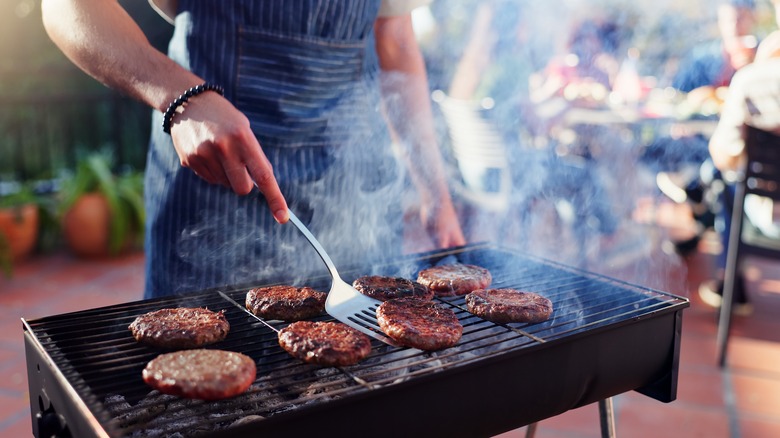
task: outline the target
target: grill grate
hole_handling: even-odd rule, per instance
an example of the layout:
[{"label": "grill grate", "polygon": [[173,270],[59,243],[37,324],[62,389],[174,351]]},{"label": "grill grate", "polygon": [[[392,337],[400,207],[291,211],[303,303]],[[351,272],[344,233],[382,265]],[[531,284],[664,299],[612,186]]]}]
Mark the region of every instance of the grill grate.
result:
[{"label": "grill grate", "polygon": [[[287,324],[279,321],[262,321],[243,309],[246,288],[135,302],[25,322],[26,328],[88,409],[108,436],[167,436],[173,434],[213,433],[261,425],[277,418],[292,418],[329,403],[379,394],[420,381],[508,357],[594,334],[604,330],[630,325],[657,315],[675,312],[688,305],[685,299],[491,246],[483,245],[417,256],[373,269],[372,274],[414,277],[419,269],[436,264],[456,262],[477,264],[488,268],[494,276],[492,288],[508,287],[537,292],[552,300],[555,312],[547,322],[536,324],[500,324],[490,323],[468,313],[463,297],[437,298],[438,302],[453,309],[464,327],[463,337],[456,347],[435,352],[393,347],[372,340],[372,353],[365,361],[353,366],[332,368],[309,365],[291,357],[278,346],[276,332]],[[245,353],[257,362],[257,379],[246,393],[232,399],[214,402],[186,400],[153,392],[141,380],[141,371],[160,351],[135,343],[127,327],[140,314],[158,309],[178,306],[202,306],[214,310],[224,310],[232,328],[226,339],[212,347]],[[327,290],[328,278],[310,280],[307,285]],[[346,280],[368,273],[354,270],[343,275]],[[249,426],[241,424],[252,420],[257,421]],[[326,314],[318,320],[331,320]]]}]

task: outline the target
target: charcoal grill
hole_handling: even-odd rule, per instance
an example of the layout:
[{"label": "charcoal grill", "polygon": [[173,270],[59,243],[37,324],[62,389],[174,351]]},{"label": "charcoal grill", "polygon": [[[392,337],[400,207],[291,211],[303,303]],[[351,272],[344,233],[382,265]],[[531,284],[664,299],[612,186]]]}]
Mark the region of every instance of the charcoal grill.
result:
[{"label": "charcoal grill", "polygon": [[[569,267],[490,244],[479,244],[442,252],[419,254],[369,269],[344,271],[346,281],[368,274],[414,277],[420,268],[457,261],[488,267],[494,276],[493,287],[512,287],[539,292],[553,301],[554,312],[550,320],[537,324],[494,324],[467,313],[463,297],[436,299],[454,310],[465,328],[458,346],[435,352],[393,347],[374,341],[371,355],[358,365],[334,368],[304,364],[279,348],[276,333],[286,323],[260,320],[242,309],[247,287],[205,291],[191,295],[140,301],[23,321],[33,428],[35,436],[109,437],[184,436],[237,437],[318,435],[323,436],[489,436],[526,425],[633,389],[664,403],[676,399],[682,312],[690,303],[684,298]],[[225,310],[232,329],[226,339],[212,347],[242,352],[257,361],[257,379],[246,393],[231,399],[214,402],[186,400],[152,391],[141,379],[142,368],[160,352],[135,342],[126,327],[137,316],[146,312],[172,306],[205,306],[213,310]],[[327,288],[329,277],[307,279],[310,286]]]}]

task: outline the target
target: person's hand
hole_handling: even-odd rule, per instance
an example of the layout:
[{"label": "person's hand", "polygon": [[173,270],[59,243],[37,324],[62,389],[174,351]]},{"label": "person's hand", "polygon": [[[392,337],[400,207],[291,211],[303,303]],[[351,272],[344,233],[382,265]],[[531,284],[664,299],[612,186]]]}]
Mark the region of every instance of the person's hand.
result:
[{"label": "person's hand", "polygon": [[445,202],[440,206],[434,210],[421,208],[420,213],[422,223],[427,225],[429,231],[432,235],[438,248],[447,248],[465,245],[466,243],[456,212],[451,202]]},{"label": "person's hand", "polygon": [[239,195],[246,195],[256,186],[265,197],[277,223],[284,223],[288,220],[287,205],[274,176],[272,167],[250,127],[248,119],[229,102],[217,93],[206,92],[188,101],[183,112],[174,116],[171,131],[173,142],[182,166],[190,169],[197,175],[211,184],[219,184],[229,188]]}]

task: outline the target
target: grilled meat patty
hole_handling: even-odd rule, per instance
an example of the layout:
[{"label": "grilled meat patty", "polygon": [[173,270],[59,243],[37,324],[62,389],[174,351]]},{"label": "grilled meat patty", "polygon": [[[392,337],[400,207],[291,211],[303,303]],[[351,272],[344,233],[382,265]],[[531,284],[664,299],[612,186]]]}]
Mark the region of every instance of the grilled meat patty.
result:
[{"label": "grilled meat patty", "polygon": [[474,265],[455,263],[455,264],[435,266],[422,270],[418,273],[417,281],[432,290],[436,296],[457,296],[464,295],[476,289],[483,289],[488,287],[492,281],[492,277],[490,273],[487,269]]},{"label": "grilled meat patty", "polygon": [[355,364],[369,355],[371,351],[371,345],[369,337],[357,330],[342,323],[331,322],[297,321],[279,331],[278,338],[280,346],[291,355],[308,363],[331,366],[343,366]]},{"label": "grilled meat patty", "polygon": [[246,308],[254,314],[267,319],[290,321],[296,321],[314,317],[324,313],[327,293],[315,290],[309,287],[299,287],[284,285],[273,286],[251,289],[246,296]]},{"label": "grilled meat patty", "polygon": [[188,398],[207,400],[216,400],[232,397],[242,393],[252,384],[256,376],[256,366],[254,360],[243,354],[229,351],[208,349],[193,349],[173,352],[160,355],[148,363],[142,373],[143,380],[150,386],[163,393]]},{"label": "grilled meat patty", "polygon": [[137,341],[156,347],[171,349],[178,349],[195,348],[223,340],[230,330],[230,326],[225,316],[224,311],[216,312],[203,308],[166,308],[144,314],[137,317],[128,327]]},{"label": "grilled meat patty", "polygon": [[379,276],[364,276],[356,279],[353,283],[354,288],[363,294],[378,300],[385,301],[392,299],[407,297],[416,298],[426,300],[431,300],[434,295],[427,287],[415,281],[399,277]]},{"label": "grilled meat patty", "polygon": [[462,335],[463,328],[453,311],[434,302],[410,298],[401,298],[386,301],[377,308],[377,319],[381,329],[388,336],[402,345],[423,350],[437,350],[453,346],[459,341]]},{"label": "grilled meat patty", "polygon": [[551,316],[553,309],[552,302],[547,298],[532,292],[522,292],[515,289],[504,288],[506,289],[478,289],[466,295],[465,299],[469,312],[482,318],[497,323],[508,323],[512,322],[535,323],[546,321]]}]

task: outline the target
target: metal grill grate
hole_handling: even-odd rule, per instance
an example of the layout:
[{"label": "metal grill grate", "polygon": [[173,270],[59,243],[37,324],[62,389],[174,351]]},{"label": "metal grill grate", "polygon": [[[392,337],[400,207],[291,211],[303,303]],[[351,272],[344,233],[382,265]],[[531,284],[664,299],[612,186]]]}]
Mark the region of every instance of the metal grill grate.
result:
[{"label": "metal grill grate", "polygon": [[[278,346],[276,331],[287,324],[279,321],[261,321],[243,309],[246,287],[227,291],[210,291],[190,296],[141,301],[25,322],[26,330],[34,337],[33,344],[51,359],[56,374],[60,373],[78,398],[84,405],[108,436],[158,436],[224,433],[255,429],[304,416],[325,406],[342,404],[350,400],[395,400],[394,388],[414,388],[415,382],[425,382],[471,370],[478,372],[481,365],[516,358],[578,339],[586,339],[606,330],[638,324],[643,320],[680,311],[689,304],[685,299],[490,246],[472,246],[455,251],[433,253],[374,268],[370,274],[414,277],[419,269],[435,264],[457,262],[486,266],[494,276],[492,288],[510,287],[537,292],[552,300],[555,312],[547,322],[536,324],[492,324],[468,313],[463,297],[437,299],[440,303],[453,309],[465,328],[458,346],[435,352],[393,347],[372,340],[372,353],[365,361],[353,366],[336,368],[311,366],[291,357]],[[141,371],[160,351],[135,343],[127,327],[136,316],[156,309],[181,306],[202,306],[214,310],[225,310],[232,329],[225,340],[211,347],[242,352],[257,361],[258,377],[246,393],[226,401],[206,402],[182,399],[153,392],[141,379]],[[672,378],[667,394],[651,396],[671,399],[675,398],[678,340],[668,347],[674,356],[666,369],[652,371],[653,378]],[[327,290],[327,278],[310,280],[309,285]],[[621,381],[608,391],[633,389]],[[351,279],[367,272],[345,272],[344,279]],[[464,383],[458,376],[451,378],[451,386]],[[636,378],[646,383],[648,375]],[[680,327],[669,327],[676,333]]]}]

